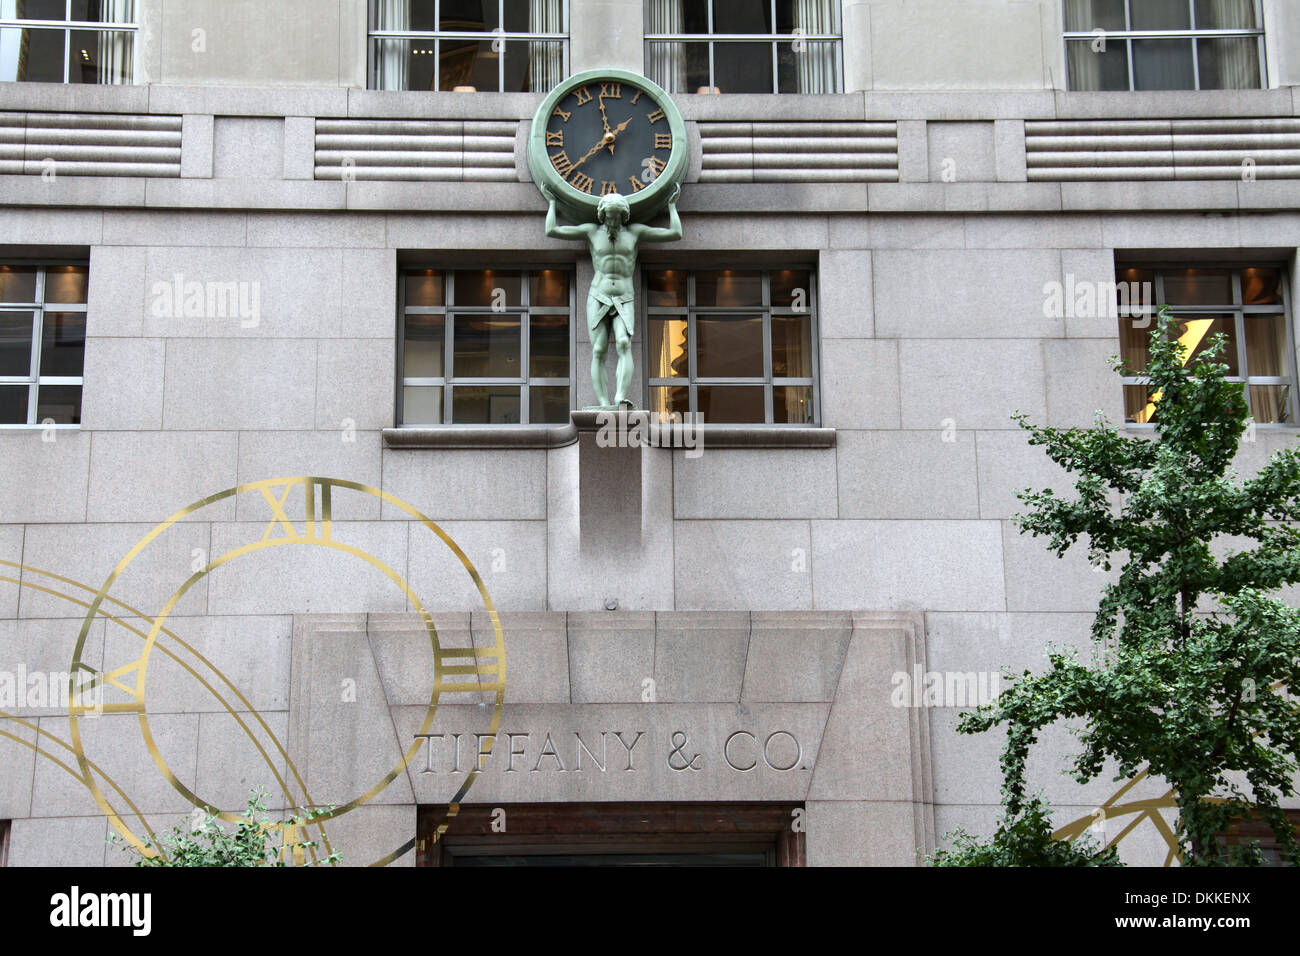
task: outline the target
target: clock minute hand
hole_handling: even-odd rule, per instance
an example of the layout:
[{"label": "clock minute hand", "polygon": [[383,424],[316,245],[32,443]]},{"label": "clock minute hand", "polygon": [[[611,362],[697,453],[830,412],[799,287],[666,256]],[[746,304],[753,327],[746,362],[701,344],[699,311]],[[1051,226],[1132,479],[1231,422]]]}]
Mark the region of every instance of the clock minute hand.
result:
[{"label": "clock minute hand", "polygon": [[616,136],[624,130],[631,122],[633,118],[629,117],[615,129],[610,131],[607,135],[606,140],[602,141],[602,145],[607,145],[612,156],[614,152],[615,140]]},{"label": "clock minute hand", "polygon": [[606,145],[608,137],[604,137],[580,159],[569,168],[575,169]]}]

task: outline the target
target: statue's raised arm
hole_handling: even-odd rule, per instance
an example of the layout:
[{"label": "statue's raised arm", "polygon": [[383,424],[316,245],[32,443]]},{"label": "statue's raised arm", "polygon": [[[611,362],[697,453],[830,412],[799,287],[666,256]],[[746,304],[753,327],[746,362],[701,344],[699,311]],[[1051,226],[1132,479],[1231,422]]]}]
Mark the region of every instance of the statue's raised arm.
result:
[{"label": "statue's raised arm", "polygon": [[683,234],[682,227],[676,205],[680,192],[680,184],[676,184],[666,204],[669,216],[669,226],[665,228],[652,227],[645,225],[639,225],[635,227],[638,240],[642,242],[666,242],[680,240]]},{"label": "statue's raised arm", "polygon": [[569,240],[585,240],[594,225],[588,224],[567,226],[558,224],[557,217],[557,206],[554,194],[549,186],[543,185],[541,191],[549,203],[545,227],[545,232],[548,237]]}]

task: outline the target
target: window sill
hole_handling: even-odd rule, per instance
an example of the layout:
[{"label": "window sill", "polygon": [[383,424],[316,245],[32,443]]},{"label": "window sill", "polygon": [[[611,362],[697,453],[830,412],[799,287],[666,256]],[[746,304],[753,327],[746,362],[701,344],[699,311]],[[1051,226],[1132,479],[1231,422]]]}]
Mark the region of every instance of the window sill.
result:
[{"label": "window sill", "polygon": [[[835,428],[803,425],[689,424],[659,424],[647,422],[643,424],[646,445],[671,449],[698,447],[729,448],[832,448],[836,443]],[[639,413],[616,413],[592,411],[573,411],[570,416],[578,432],[598,432],[603,428],[615,427],[626,434],[636,427],[630,419]],[[629,424],[609,420],[606,416],[618,414]],[[647,416],[651,413],[641,411],[640,415]]]},{"label": "window sill", "polygon": [[564,447],[577,441],[577,431],[572,423],[543,425],[473,425],[411,426],[383,429],[384,444],[389,448],[402,449],[438,448],[443,449],[539,449]]}]

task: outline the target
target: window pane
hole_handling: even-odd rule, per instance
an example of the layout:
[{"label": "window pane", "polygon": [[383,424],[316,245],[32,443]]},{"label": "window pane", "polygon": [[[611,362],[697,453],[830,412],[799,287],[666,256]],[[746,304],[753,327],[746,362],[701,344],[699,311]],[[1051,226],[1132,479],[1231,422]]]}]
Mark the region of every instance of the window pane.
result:
[{"label": "window pane", "polygon": [[680,0],[651,0],[651,22],[652,32],[682,32],[692,34],[705,34],[709,33],[708,3],[701,0],[685,3]]},{"label": "window pane", "polygon": [[498,66],[500,53],[492,49],[493,40],[446,39],[438,41],[439,59],[439,90],[448,91],[469,87],[478,92],[499,92]]},{"label": "window pane", "polygon": [[1230,305],[1233,301],[1230,269],[1198,269],[1194,268],[1175,272],[1165,272],[1164,277],[1164,300],[1171,305]]},{"label": "window pane", "polygon": [[772,49],[770,44],[745,42],[716,42],[714,46],[714,86],[720,93],[774,93],[772,70]]},{"label": "window pane", "polygon": [[25,386],[0,386],[0,424],[26,424],[29,388]]},{"label": "window pane", "polygon": [[0,302],[19,303],[35,303],[36,289],[36,267],[2,264],[0,268]]},{"label": "window pane", "polygon": [[496,385],[473,386],[459,385],[453,387],[452,396],[453,407],[452,420],[454,424],[516,424],[520,422],[520,387]]},{"label": "window pane", "polygon": [[46,270],[45,299],[46,303],[79,304],[87,303],[88,268],[84,266],[69,266],[51,266]]},{"label": "window pane", "polygon": [[777,43],[778,57],[778,92],[813,94],[838,92],[836,60],[837,43],[833,41],[802,41],[797,45],[790,43]]},{"label": "window pane", "polygon": [[439,386],[428,387],[408,386],[403,388],[403,423],[409,425],[434,425],[443,423],[443,387]]},{"label": "window pane", "polygon": [[505,64],[504,92],[547,92],[564,78],[563,45],[561,41],[513,41],[504,44]]},{"label": "window pane", "polygon": [[1179,320],[1179,342],[1183,348],[1184,358],[1184,365],[1191,365],[1209,346],[1211,337],[1222,332],[1227,340],[1226,347],[1215,360],[1218,364],[1227,364],[1229,376],[1240,375],[1239,369],[1234,318],[1230,316],[1213,317],[1184,318]]},{"label": "window pane", "polygon": [[747,424],[761,424],[766,422],[764,403],[764,388],[760,386],[698,386],[700,412],[704,422]]},{"label": "window pane", "polygon": [[395,3],[391,0],[383,0],[371,4],[376,13],[375,29],[431,31],[436,30],[435,11],[435,0],[411,0]]},{"label": "window pane", "polygon": [[688,321],[684,318],[651,318],[648,330],[649,367],[647,372],[648,378],[685,378],[689,375],[688,358]]},{"label": "window pane", "polygon": [[454,304],[460,306],[504,308],[521,305],[521,274],[517,271],[490,270],[457,272],[455,276]]},{"label": "window pane", "polygon": [[134,23],[134,0],[72,0],[71,8],[73,20],[96,22]]},{"label": "window pane", "polygon": [[1152,317],[1146,316],[1136,318],[1122,317],[1119,322],[1121,357],[1131,374],[1141,374],[1147,370],[1149,362],[1149,340],[1155,323]]},{"label": "window pane", "polygon": [[459,378],[474,377],[509,378],[517,379],[522,377],[520,358],[520,319],[518,315],[469,315],[461,313],[454,317],[454,350],[452,374]]},{"label": "window pane", "polygon": [[650,411],[663,415],[677,414],[683,421],[689,412],[689,389],[685,386],[655,386],[650,388]]},{"label": "window pane", "polygon": [[1125,417],[1125,422],[1144,424],[1153,422],[1155,418],[1157,393],[1151,391],[1150,387],[1143,385],[1124,385]]},{"label": "window pane", "polygon": [[773,390],[773,414],[775,423],[808,424],[813,423],[812,396],[812,388],[808,386],[776,386]]},{"label": "window pane", "polygon": [[497,0],[440,0],[440,29],[448,31],[490,31],[499,25]]},{"label": "window pane", "polygon": [[561,269],[545,269],[532,274],[530,281],[530,302],[533,306],[569,308],[569,272]]},{"label": "window pane", "polygon": [[64,55],[65,31],[56,29],[28,29],[9,28],[0,30],[0,81],[64,82]]},{"label": "window pane", "polygon": [[563,424],[569,421],[570,413],[569,388],[564,386],[531,386],[530,391],[530,408],[529,419],[531,424]]},{"label": "window pane", "polygon": [[776,33],[790,33],[797,29],[806,34],[838,33],[835,14],[839,0],[776,0],[777,20]]},{"label": "window pane", "polygon": [[31,365],[32,333],[34,318],[34,312],[0,312],[0,376],[30,376],[32,372]]},{"label": "window pane", "polygon": [[1290,386],[1248,386],[1249,402],[1253,419],[1258,423],[1274,423],[1291,424],[1293,420],[1291,405]]},{"label": "window pane", "polygon": [[663,270],[647,272],[648,305],[654,307],[686,307],[686,273],[681,270]]},{"label": "window pane", "polygon": [[[506,32],[560,32],[562,27],[561,10],[561,0],[508,0],[504,0],[504,27]],[[530,17],[530,7],[534,12]]]},{"label": "window pane", "polygon": [[[1143,316],[1153,316],[1155,312],[1154,271],[1130,267],[1117,271],[1116,307],[1118,316],[1136,318],[1140,324]],[[1149,324],[1155,320],[1151,319],[1145,324]]]},{"label": "window pane", "polygon": [[764,373],[763,353],[762,317],[757,315],[714,315],[698,315],[696,328],[697,346],[697,375],[702,378],[735,377],[762,377]]},{"label": "window pane", "polygon": [[407,378],[428,378],[444,376],[444,349],[445,321],[442,315],[407,315],[405,323],[405,335],[403,359],[403,375]]},{"label": "window pane", "polygon": [[80,424],[81,414],[81,385],[41,385],[38,390],[38,399],[37,422],[43,423],[51,419],[58,424]]},{"label": "window pane", "polygon": [[671,93],[687,93],[710,92],[708,43],[699,42],[691,43],[660,41],[649,43],[647,73],[650,78]]},{"label": "window pane", "polygon": [[567,315],[548,315],[540,314],[530,316],[530,376],[541,378],[566,378],[569,374],[569,349],[570,345],[569,322]]},{"label": "window pane", "polygon": [[1284,315],[1270,316],[1249,316],[1245,318],[1247,361],[1247,370],[1250,376],[1286,376],[1290,374],[1290,364],[1287,360],[1287,340]]},{"label": "window pane", "polygon": [[72,31],[70,38],[72,59],[69,67],[68,80],[73,83],[104,84],[121,84],[130,82],[132,74],[133,34],[128,32]]},{"label": "window pane", "polygon": [[1111,38],[1107,42],[1104,50],[1093,51],[1093,40],[1067,40],[1067,61],[1070,89],[1077,91],[1117,91],[1130,89],[1127,41]]},{"label": "window pane", "polygon": [[432,38],[410,39],[386,38],[375,38],[371,40],[372,87],[381,90],[405,90],[430,91],[434,89],[434,75],[436,56],[436,43]]},{"label": "window pane", "polygon": [[65,0],[25,0],[16,4],[12,2],[0,3],[0,15],[6,18],[40,20],[53,20],[62,21],[66,19],[66,7]]},{"label": "window pane", "polygon": [[1195,0],[1196,29],[1253,29],[1257,27],[1254,0]]},{"label": "window pane", "polygon": [[772,373],[774,377],[810,378],[812,374],[812,347],[811,322],[808,316],[774,316],[771,321],[772,361]]},{"label": "window pane", "polygon": [[[43,317],[43,330],[41,342],[40,374],[44,376],[81,376],[83,371],[85,343],[85,313],[47,313]],[[44,402],[44,392],[40,398]]]},{"label": "window pane", "polygon": [[1282,300],[1281,293],[1281,271],[1276,269],[1251,267],[1243,269],[1241,275],[1243,305],[1280,304]]},{"label": "window pane", "polygon": [[1223,37],[1198,40],[1198,58],[1201,89],[1252,89],[1261,87],[1261,73],[1259,59],[1259,41],[1254,37]]},{"label": "window pane", "polygon": [[427,270],[419,273],[408,274],[405,280],[405,300],[407,306],[432,307],[445,305],[443,273],[432,270]]},{"label": "window pane", "polygon": [[700,272],[696,274],[695,293],[695,304],[699,306],[718,307],[746,307],[762,305],[762,277],[760,272],[725,270],[717,272]]},{"label": "window pane", "polygon": [[1189,90],[1195,88],[1195,80],[1193,72],[1191,40],[1182,39],[1140,39],[1132,41],[1134,90]]},{"label": "window pane", "polygon": [[811,307],[811,290],[810,273],[806,270],[777,270],[772,273],[770,284],[771,304],[775,307],[793,308],[798,311],[809,311]]},{"label": "window pane", "polygon": [[1091,31],[1098,28],[1112,31],[1125,29],[1124,0],[1071,0],[1065,4],[1065,29],[1070,32],[1079,31]]},{"label": "window pane", "polygon": [[1131,30],[1167,30],[1174,29],[1183,30],[1191,28],[1189,3],[1185,0],[1139,0],[1130,4]]},{"label": "window pane", "polygon": [[771,19],[771,5],[768,0],[713,0],[713,33],[720,34],[755,33],[770,34],[773,30]]}]

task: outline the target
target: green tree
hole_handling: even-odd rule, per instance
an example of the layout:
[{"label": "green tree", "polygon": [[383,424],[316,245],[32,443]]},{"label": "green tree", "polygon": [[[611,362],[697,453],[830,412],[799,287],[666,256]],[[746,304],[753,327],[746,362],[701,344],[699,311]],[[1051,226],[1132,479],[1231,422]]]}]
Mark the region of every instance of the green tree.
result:
[{"label": "green tree", "polygon": [[[277,842],[277,834],[296,833],[320,814],[312,813],[278,822],[271,821],[266,813],[267,792],[256,787],[251,791],[247,811],[230,833],[215,814],[207,813],[193,823],[179,824],[143,845],[154,854],[149,856],[126,844],[115,834],[112,839],[121,848],[136,855],[135,865],[142,867],[212,867],[287,866],[296,865],[293,859],[285,860],[285,853],[300,856],[316,846],[312,840]],[[333,864],[341,861],[341,856],[335,853],[314,861],[314,865]]]},{"label": "green tree", "polygon": [[1260,862],[1257,846],[1224,850],[1217,837],[1239,818],[1255,815],[1271,826],[1286,861],[1296,863],[1300,849],[1278,801],[1292,794],[1300,741],[1300,714],[1284,692],[1300,685],[1300,612],[1269,595],[1300,576],[1300,491],[1300,452],[1279,450],[1255,477],[1241,482],[1229,469],[1250,422],[1242,384],[1226,381],[1227,367],[1217,361],[1226,344],[1220,334],[1190,363],[1178,324],[1164,307],[1151,338],[1148,376],[1156,410],[1154,439],[1123,436],[1100,417],[1092,429],[1039,427],[1015,416],[1035,444],[1074,478],[1075,496],[1059,496],[1050,489],[1019,494],[1028,511],[1017,518],[1021,532],[1046,536],[1058,557],[1084,541],[1094,566],[1121,566],[1119,579],[1105,588],[1092,629],[1093,660],[1053,650],[1045,674],[1021,674],[996,701],[962,717],[958,730],[972,734],[1005,724],[1008,736],[1002,757],[1004,819],[993,844],[1029,863],[1036,852],[1007,834],[1046,831],[1030,825],[1043,808],[1026,797],[1026,761],[1041,730],[1060,719],[1077,719],[1083,726],[1069,773],[1082,784],[1099,775],[1107,758],[1116,762],[1121,780],[1146,767],[1177,790],[1177,836],[1184,866]]}]

